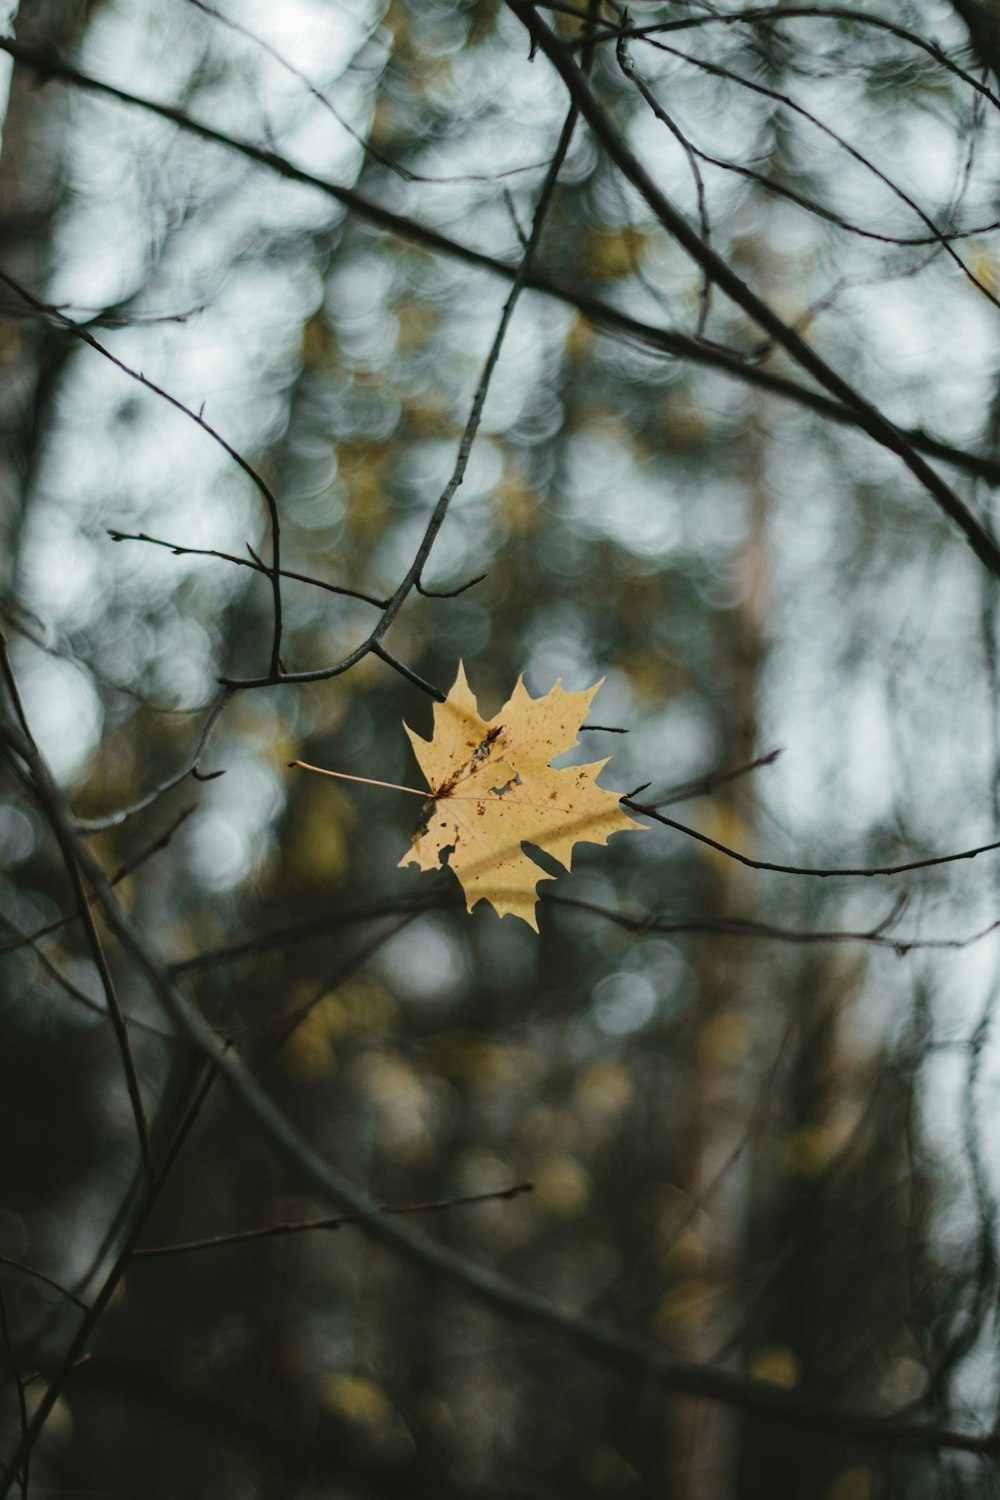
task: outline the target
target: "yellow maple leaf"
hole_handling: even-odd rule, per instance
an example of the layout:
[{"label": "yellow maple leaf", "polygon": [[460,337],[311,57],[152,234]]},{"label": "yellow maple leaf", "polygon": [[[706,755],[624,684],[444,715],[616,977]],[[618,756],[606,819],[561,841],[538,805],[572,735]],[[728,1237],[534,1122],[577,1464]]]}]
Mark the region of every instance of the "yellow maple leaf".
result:
[{"label": "yellow maple leaf", "polygon": [[540,847],[569,869],[575,842],[605,843],[615,831],[643,828],[620,810],[618,793],[599,787],[595,779],[608,760],[556,770],[548,762],[579,743],[576,734],[604,678],[586,691],[565,692],[559,681],[549,693],[533,700],[519,678],[511,698],[490,721],[483,720],[460,663],[456,681],[445,702],[434,705],[434,733],[429,741],[406,728],[431,792],[410,848],[399,865],[415,864],[422,870],[437,870],[445,863],[460,879],[470,911],[483,898],[502,916],[516,914],[536,930],[537,884],[550,877],[520,848],[523,840]]}]

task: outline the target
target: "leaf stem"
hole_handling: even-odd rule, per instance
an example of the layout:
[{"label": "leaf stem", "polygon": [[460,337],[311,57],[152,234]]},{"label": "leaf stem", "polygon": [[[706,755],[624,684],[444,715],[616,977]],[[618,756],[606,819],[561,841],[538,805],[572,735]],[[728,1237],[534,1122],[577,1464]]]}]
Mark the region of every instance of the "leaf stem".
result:
[{"label": "leaf stem", "polygon": [[[407,792],[420,797],[426,802],[469,800],[480,802],[489,800],[490,793],[471,794],[445,793],[428,789],[423,791],[398,784],[362,777],[318,767],[298,760],[293,760],[288,766],[301,768],[325,775],[358,783]],[[557,808],[553,811],[571,812],[571,808]],[[511,799],[521,805],[526,805],[521,798]],[[537,806],[549,806],[548,802],[538,802]]]},{"label": "leaf stem", "polygon": [[420,797],[426,801],[434,795],[428,791],[421,791],[408,787],[369,778],[360,777],[322,768],[294,759],[289,765],[332,777],[375,786],[407,792]]}]

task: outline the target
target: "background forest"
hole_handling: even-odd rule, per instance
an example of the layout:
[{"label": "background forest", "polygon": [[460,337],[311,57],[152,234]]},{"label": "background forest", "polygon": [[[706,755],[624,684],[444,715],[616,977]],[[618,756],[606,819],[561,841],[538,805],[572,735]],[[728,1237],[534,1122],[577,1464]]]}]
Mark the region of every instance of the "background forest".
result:
[{"label": "background forest", "polygon": [[[26,0],[0,7],[5,110],[0,158],[0,627],[0,1495],[175,1500],[665,1497],[675,1500],[845,1500],[996,1493],[1000,1435],[998,754],[998,439],[1000,32],[986,0],[882,0],[861,6],[498,0]],[[541,884],[538,928],[464,901],[455,874],[402,868],[421,804],[395,790],[308,775],[291,760],[420,787],[405,723],[424,736],[462,661],[488,718],[524,676],[531,694],[602,684],[575,759],[594,762],[648,831],[577,846],[572,872]]]}]

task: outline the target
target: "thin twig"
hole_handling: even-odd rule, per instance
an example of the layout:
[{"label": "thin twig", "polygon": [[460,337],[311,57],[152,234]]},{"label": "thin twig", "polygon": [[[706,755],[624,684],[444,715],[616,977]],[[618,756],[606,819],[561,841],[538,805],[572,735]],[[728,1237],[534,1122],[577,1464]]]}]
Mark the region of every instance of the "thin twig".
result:
[{"label": "thin twig", "polygon": [[278,503],[272,490],[262,476],[217,429],[204,418],[203,411],[195,411],[163,387],[128,365],[105,346],[85,327],[35,296],[8,273],[0,269],[0,281],[12,290],[30,306],[47,315],[108,361],[123,373],[185,416],[216,442],[247,476],[264,499],[270,520],[272,561],[271,568],[266,571],[271,578],[274,617],[271,656],[271,675],[280,676],[280,654],[282,631],[282,616],[280,552],[280,521]]},{"label": "thin twig", "polygon": [[348,1214],[294,1222],[277,1223],[259,1228],[210,1237],[205,1239],[138,1249],[134,1258],[159,1258],[288,1236],[316,1230],[334,1231],[346,1226],[362,1224],[374,1214],[403,1215],[439,1212],[464,1206],[511,1199],[533,1191],[533,1183],[523,1182],[505,1189],[465,1195],[444,1200],[404,1205],[381,1204],[367,1215]]},{"label": "thin twig", "polygon": [[444,702],[446,696],[443,691],[424,679],[406,664],[401,661],[385,647],[381,641],[372,642],[371,650],[373,654],[396,671],[407,680],[438,702]]},{"label": "thin twig", "polygon": [[450,599],[458,597],[485,580],[489,574],[484,573],[474,577],[463,584],[451,590],[437,590],[424,587],[422,583],[417,581],[416,590],[422,597],[437,599]]},{"label": "thin twig", "polygon": [[43,1283],[73,1303],[83,1311],[88,1311],[88,1304],[71,1290],[47,1274],[31,1266],[5,1255],[0,1254],[0,1263],[28,1277]]},{"label": "thin twig", "polygon": [[230,688],[223,688],[209,712],[194,751],[181,768],[135,802],[102,817],[77,820],[76,829],[86,837],[118,827],[128,819],[148,809],[163,795],[177,786],[189,776],[198,772],[212,736],[232,696]]},{"label": "thin twig", "polygon": [[[167,847],[177,831],[196,809],[193,805],[182,811],[155,842],[144,848],[131,858],[125,861],[109,879],[109,885],[115,886],[132,874],[154,855]],[[38,940],[59,930],[74,920],[76,912],[69,912],[27,933],[21,932],[7,915],[1,919],[18,934],[14,939],[0,942],[0,956],[24,946],[34,947]],[[96,897],[91,894],[89,898],[92,904]],[[96,1007],[103,1016],[104,1011]],[[138,1025],[145,1023],[133,1022]]]},{"label": "thin twig", "polygon": [[736,767],[723,768],[682,784],[672,789],[654,803],[644,805],[658,808],[705,795],[734,780],[766,766],[773,764],[782,753],[781,748],[776,748]]},{"label": "thin twig", "polygon": [[[686,155],[695,185],[700,230],[703,242],[708,246],[712,244],[711,231],[704,181],[698,160],[705,155],[692,143],[671,115],[667,112],[635,72],[626,54],[624,36],[615,49],[616,60],[623,75],[630,80],[657,117],[672,133]],[[710,311],[712,282],[707,269],[703,269],[699,298],[700,308],[695,334],[699,338],[704,336]]]},{"label": "thin twig", "polygon": [[25,1449],[23,1459],[17,1469],[22,1499],[28,1500],[29,1481],[30,1451],[24,1446],[28,1427],[28,1417],[24,1383],[13,1347],[7,1315],[6,1300],[2,1285],[0,1283],[0,1334],[8,1360],[16,1390],[19,1421],[22,1445]]},{"label": "thin twig", "polygon": [[[643,40],[658,35],[720,24],[727,26],[806,19],[831,19],[852,22],[889,33],[919,49],[1000,110],[1000,98],[982,80],[961,67],[936,43],[884,17],[840,6],[802,6],[781,4],[763,7],[749,7],[740,11],[716,11],[684,16],[673,20],[642,25],[620,25],[597,34],[591,44],[616,43],[620,40]],[[568,39],[564,44],[569,51],[581,46],[577,39]]]},{"label": "thin twig", "polygon": [[493,173],[469,173],[441,176],[418,173],[396,161],[373,144],[369,137],[358,131],[336,107],[327,94],[312,82],[308,75],[294,65],[260,35],[201,0],[187,1],[208,16],[257,45],[283,69],[302,83],[308,91],[317,101],[357,143],[367,155],[406,182],[448,186],[465,183],[490,184],[538,170],[546,165],[545,160]]},{"label": "thin twig", "polygon": [[[57,1369],[49,1380],[20,1442],[7,1475],[0,1475],[0,1500],[9,1494],[13,1473],[27,1462],[68,1379],[86,1355],[87,1345],[133,1258],[138,1241],[143,1233],[181,1150],[196,1122],[206,1098],[217,1076],[217,1069],[210,1061],[172,1142],[163,1164],[146,1187],[145,1192],[119,1251],[94,1301],[88,1308]],[[81,844],[81,853],[89,860],[87,849]],[[68,814],[63,813],[64,821],[69,824]],[[219,1055],[225,1055],[224,1046]]]},{"label": "thin twig", "polygon": [[[726,67],[651,39],[649,46],[690,64],[711,76],[722,78],[783,106],[811,124],[872,175],[910,210],[928,230],[928,236],[906,238],[891,236],[859,227],[781,185],[768,182],[750,169],[709,157],[704,158],[713,164],[739,173],[847,230],[863,237],[894,245],[918,247],[935,243],[949,256],[969,282],[993,305],[1000,308],[1000,299],[959,255],[951,241],[990,232],[1000,226],[995,222],[969,230],[951,234],[942,230],[910,195],[868,157],[838,132],[790,96]],[[651,105],[654,97],[643,87],[643,95]]]},{"label": "thin twig", "polygon": [[691,258],[711,275],[716,284],[807,372],[835,397],[855,411],[861,425],[877,443],[895,453],[941,509],[957,525],[980,560],[993,575],[1000,578],[1000,547],[971,512],[883,414],[848,381],[841,376],[734,271],[729,263],[708,246],[656,184],[594,96],[587,79],[542,20],[524,0],[504,0],[563,80],[564,85],[611,159],[644,200],[654,216]]},{"label": "thin twig", "polygon": [[28,769],[34,793],[48,817],[72,885],[91,956],[99,975],[106,999],[108,1015],[117,1044],[134,1121],[141,1160],[147,1179],[152,1177],[152,1164],[144,1103],[127,1027],[121,1008],[113,976],[107,960],[76,855],[70,829],[64,823],[57,788],[34,740],[24,712],[8,652],[6,638],[0,632],[0,668],[21,729],[20,744],[14,744],[7,735],[7,756],[16,754]]},{"label": "thin twig", "polygon": [[299,941],[322,937],[343,927],[413,911],[417,913],[465,904],[461,893],[449,884],[422,893],[335,907],[317,916],[264,933],[251,936],[215,949],[207,950],[167,966],[167,972],[175,978],[213,968],[217,965],[232,962]]},{"label": "thin twig", "polygon": [[667,817],[657,811],[656,806],[636,802],[627,797],[622,799],[622,805],[633,811],[646,814],[665,826],[672,828],[728,857],[752,869],[787,874],[820,878],[892,876],[960,861],[971,860],[982,854],[1000,849],[1000,840],[967,850],[892,865],[863,867],[821,867],[789,865],[754,859],[688,826]]},{"label": "thin twig", "polygon": [[[402,214],[395,213],[361,194],[301,169],[277,153],[191,118],[182,110],[133,93],[96,78],[65,62],[54,50],[32,48],[10,37],[0,37],[0,49],[44,81],[54,79],[166,119],[180,130],[227,148],[289,180],[307,185],[328,196],[379,229],[512,282],[521,269]],[[588,322],[605,332],[631,340],[643,347],[713,369],[791,401],[839,425],[868,429],[853,404],[836,400],[756,364],[751,356],[638,320],[585,291],[534,268],[525,276],[527,286],[576,309]],[[898,432],[913,449],[980,476],[994,484],[1000,483],[1000,459],[967,451],[918,429],[898,428]]]},{"label": "thin twig", "polygon": [[583,911],[610,921],[624,930],[639,934],[671,935],[709,933],[722,937],[767,939],[797,946],[846,944],[861,944],[888,949],[901,958],[914,951],[958,950],[973,946],[1000,929],[1000,918],[974,933],[961,938],[908,938],[889,935],[889,930],[899,918],[907,903],[905,896],[875,928],[863,930],[796,930],[741,918],[674,920],[659,918],[654,914],[634,915],[602,907],[595,903],[553,894],[540,896],[540,902]]},{"label": "thin twig", "polygon": [[[778,941],[796,945],[856,943],[885,947],[901,954],[926,949],[960,949],[974,945],[999,928],[998,922],[959,938],[884,938],[886,924],[898,915],[896,907],[877,928],[864,930],[826,929],[796,929],[740,918],[715,919],[692,916],[665,917],[654,912],[628,912],[542,890],[538,897],[540,905],[578,909],[608,921],[627,931],[651,935],[712,934],[733,939]],[[176,977],[197,973],[301,942],[325,938],[344,927],[381,920],[403,913],[415,914],[464,906],[463,894],[449,881],[421,895],[405,894],[357,904],[245,938],[225,946],[207,950],[169,966],[169,972]]]},{"label": "thin twig", "polygon": [[402,785],[350,774],[319,767],[300,760],[293,760],[289,765],[334,778],[408,793],[419,797],[426,802],[431,795],[428,790],[423,791]]},{"label": "thin twig", "polygon": [[[426,525],[412,562],[368,639],[334,666],[306,672],[284,673],[280,680],[286,684],[326,680],[344,673],[372,651],[411,677],[410,669],[404,669],[381,648],[383,639],[409,596],[421,581],[423,571],[453,500],[464,480],[470,456],[478,433],[487,396],[515,310],[537,251],[558,180],[575,129],[578,113],[575,105],[571,105],[538,198],[530,234],[519,269],[503,307],[494,337],[477,382],[450,476],[440,494]],[[273,673],[268,678],[221,680],[234,688],[249,689],[273,685],[277,679]]]},{"label": "thin twig", "polygon": [[[72,1000],[105,1021],[112,1019],[109,1008],[99,1004],[69,979],[45,953],[37,940],[36,935],[23,933],[7,915],[0,913],[0,920],[15,933],[14,939],[0,945],[0,953],[13,951],[22,947],[29,947],[42,967],[55,982]],[[167,1041],[173,1040],[172,1034],[122,1011],[122,1017],[126,1026]],[[69,921],[78,912],[62,920]],[[49,926],[54,927],[63,924],[59,922]],[[94,898],[92,893],[89,898],[92,904]]]},{"label": "thin twig", "polygon": [[[152,537],[144,533],[132,534],[109,528],[107,533],[114,542],[137,541],[165,548],[177,556],[190,555],[210,557],[226,561],[235,566],[248,568],[270,577],[272,569],[255,558],[249,559],[217,550],[194,547]],[[331,593],[356,599],[383,609],[389,601],[363,591],[340,585],[336,585],[315,577],[285,568],[280,568],[281,577],[304,583]]]},{"label": "thin twig", "polygon": [[[826,133],[892,190],[933,232],[924,236],[893,235],[855,223],[826,205],[768,174],[732,160],[716,156],[698,147],[684,134],[628,60],[624,51],[624,42],[620,42],[615,52],[620,69],[633,84],[657,119],[667,127],[681,143],[697,176],[699,209],[703,241],[710,245],[710,238],[706,231],[703,184],[697,168],[698,161],[742,177],[769,194],[790,202],[842,230],[858,237],[901,248],[935,247],[948,253],[971,282],[991,301],[1000,306],[993,294],[951,248],[958,241],[986,236],[1000,228],[1000,221],[995,220],[959,230],[944,230],[937,227],[917,204],[861,153],[809,111],[804,111],[788,96],[768,89],[767,94],[796,112],[801,112],[808,121]],[[761,86],[743,76],[672,49],[663,49],[700,67],[757,91]]]},{"label": "thin twig", "polygon": [[197,305],[182,312],[172,313],[120,313],[116,307],[100,308],[87,307],[69,303],[47,304],[44,311],[25,306],[23,302],[7,302],[0,300],[0,316],[26,319],[35,317],[49,319],[51,311],[86,318],[88,326],[113,329],[156,326],[169,323],[184,324],[191,318],[205,311],[204,305]]}]

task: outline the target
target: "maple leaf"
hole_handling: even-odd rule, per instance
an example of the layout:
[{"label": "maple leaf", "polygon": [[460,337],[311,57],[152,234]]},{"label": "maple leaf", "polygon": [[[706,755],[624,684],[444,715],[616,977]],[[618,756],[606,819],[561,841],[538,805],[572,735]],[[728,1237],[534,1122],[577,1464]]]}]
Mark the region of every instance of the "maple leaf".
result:
[{"label": "maple leaf", "polygon": [[536,930],[537,883],[550,877],[521,848],[522,840],[532,842],[569,869],[575,842],[605,843],[613,832],[644,827],[620,811],[619,794],[597,786],[595,779],[608,760],[558,770],[548,762],[579,743],[576,735],[603,680],[581,692],[565,692],[558,681],[549,693],[533,700],[519,678],[511,698],[489,722],[482,719],[460,662],[456,681],[445,701],[434,706],[434,735],[427,741],[404,724],[431,792],[410,848],[399,864],[435,871],[445,863],[460,879],[470,912],[479,900],[488,900],[500,916],[515,914]]}]

